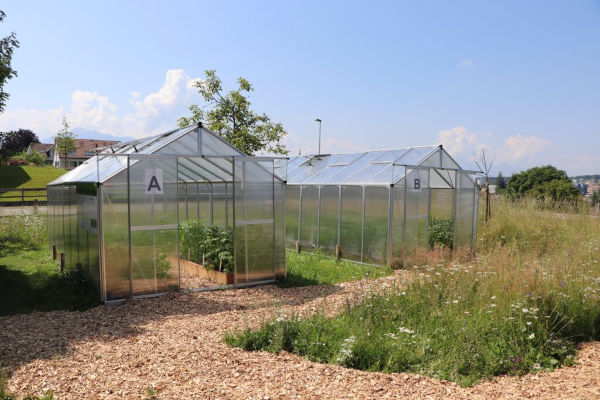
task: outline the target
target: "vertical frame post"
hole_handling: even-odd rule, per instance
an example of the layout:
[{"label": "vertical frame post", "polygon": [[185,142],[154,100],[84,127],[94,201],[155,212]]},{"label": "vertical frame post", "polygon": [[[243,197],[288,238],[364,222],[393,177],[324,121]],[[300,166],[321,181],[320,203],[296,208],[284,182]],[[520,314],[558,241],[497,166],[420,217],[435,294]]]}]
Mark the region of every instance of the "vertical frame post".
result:
[{"label": "vertical frame post", "polygon": [[364,262],[364,241],[365,219],[365,207],[366,193],[366,189],[364,185],[362,187],[362,207],[361,228],[361,245],[360,258],[361,262]]},{"label": "vertical frame post", "polygon": [[133,297],[133,278],[132,255],[132,244],[131,221],[131,189],[130,158],[131,157],[127,156],[127,205],[128,227],[128,252],[129,258],[128,262],[129,276],[129,297]]},{"label": "vertical frame post", "polygon": [[390,266],[392,265],[392,261],[393,253],[392,255],[393,247],[392,243],[393,241],[393,192],[394,186],[393,184],[388,187],[389,192],[388,205],[388,224],[387,247],[387,260],[386,265]]},{"label": "vertical frame post", "polygon": [[[178,205],[176,208],[177,230],[176,229],[177,243],[177,260],[178,282],[178,290],[182,289],[181,288],[181,272],[180,249],[180,224],[179,201],[179,184],[176,184],[176,189],[177,201]],[[185,193],[186,215],[186,221],[188,218],[188,190],[187,183],[183,183],[185,184]],[[176,177],[175,182],[179,182],[179,157],[175,157],[176,167]]]},{"label": "vertical frame post", "polygon": [[232,156],[231,160],[232,164],[232,179],[233,183],[232,188],[232,222],[233,230],[232,228],[233,250],[234,277],[234,285],[237,286],[238,284],[238,279],[237,256],[237,238],[236,229],[237,231],[236,222],[236,175],[235,160]]}]

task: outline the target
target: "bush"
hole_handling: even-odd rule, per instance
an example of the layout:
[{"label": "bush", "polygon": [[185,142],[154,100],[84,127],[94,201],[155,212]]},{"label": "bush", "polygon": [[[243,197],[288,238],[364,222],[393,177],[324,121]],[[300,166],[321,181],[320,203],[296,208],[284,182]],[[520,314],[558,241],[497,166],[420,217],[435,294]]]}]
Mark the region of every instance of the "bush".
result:
[{"label": "bush", "polygon": [[577,202],[580,198],[580,192],[569,179],[565,171],[559,170],[550,165],[540,167],[534,167],[520,173],[512,175],[507,185],[507,194],[510,199],[514,200],[527,197],[531,197],[536,199],[545,205],[552,205],[552,203],[560,202],[572,203]]},{"label": "bush", "polygon": [[182,256],[196,263],[201,264],[210,269],[219,269],[220,264],[222,272],[229,273],[233,272],[233,232],[231,227],[221,227],[213,225],[205,226],[201,221],[195,220],[189,220],[181,224],[181,252]]},{"label": "bush", "polygon": [[432,216],[429,229],[429,245],[432,250],[437,244],[444,248],[453,248],[454,232],[454,221],[451,219],[439,219]]},{"label": "bush", "polygon": [[37,151],[33,151],[33,153],[28,155],[25,151],[24,157],[25,156],[26,161],[32,164],[39,166],[44,166],[45,164],[45,157]]}]

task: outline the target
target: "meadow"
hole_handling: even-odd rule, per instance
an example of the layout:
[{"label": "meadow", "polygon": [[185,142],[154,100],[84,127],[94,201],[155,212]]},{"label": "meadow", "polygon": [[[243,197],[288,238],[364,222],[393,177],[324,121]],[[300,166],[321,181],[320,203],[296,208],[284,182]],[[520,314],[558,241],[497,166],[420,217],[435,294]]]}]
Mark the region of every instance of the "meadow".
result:
[{"label": "meadow", "polygon": [[512,203],[496,197],[491,221],[480,226],[476,255],[460,249],[453,252],[433,251],[426,254],[424,263],[409,268],[414,278],[409,284],[371,293],[368,297],[348,302],[344,311],[335,317],[326,316],[324,309],[309,318],[290,317],[271,320],[258,329],[228,332],[225,336],[226,343],[249,350],[288,351],[318,362],[331,363],[368,371],[411,372],[452,381],[467,386],[498,375],[520,375],[572,365],[580,342],[600,339],[600,221],[582,209],[562,213],[539,209],[538,204],[528,201]]}]

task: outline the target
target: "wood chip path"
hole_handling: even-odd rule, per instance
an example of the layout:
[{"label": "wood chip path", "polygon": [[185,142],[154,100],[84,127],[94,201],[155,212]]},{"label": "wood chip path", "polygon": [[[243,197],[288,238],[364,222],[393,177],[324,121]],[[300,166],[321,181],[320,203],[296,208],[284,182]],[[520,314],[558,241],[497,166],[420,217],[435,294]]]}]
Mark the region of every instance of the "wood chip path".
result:
[{"label": "wood chip path", "polygon": [[57,312],[35,313],[0,318],[0,358],[2,365],[8,372],[7,388],[20,397],[52,390],[59,399],[148,399],[147,388],[156,389],[159,399],[300,399],[313,398],[358,399],[402,398],[419,399],[513,399],[536,398],[600,399],[600,342],[583,345],[575,367],[521,377],[502,377],[471,388],[462,388],[452,383],[412,374],[400,373],[394,374],[372,373],[315,363],[288,353],[276,355],[265,352],[248,352],[227,346],[222,340],[225,331],[248,327],[256,327],[262,322],[282,314],[299,313],[305,315],[324,308],[332,313],[338,312],[350,301],[355,301],[374,288],[388,287],[407,278],[404,272],[393,277],[343,284],[337,286],[282,289],[272,286],[213,292],[172,294],[160,298],[131,301],[120,307],[100,306],[84,312]]}]

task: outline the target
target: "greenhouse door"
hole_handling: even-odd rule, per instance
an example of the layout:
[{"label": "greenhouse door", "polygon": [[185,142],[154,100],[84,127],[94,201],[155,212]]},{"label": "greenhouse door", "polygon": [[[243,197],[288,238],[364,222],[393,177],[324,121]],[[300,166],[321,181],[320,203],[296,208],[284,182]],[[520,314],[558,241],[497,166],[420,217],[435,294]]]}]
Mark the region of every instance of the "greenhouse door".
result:
[{"label": "greenhouse door", "polygon": [[274,190],[273,161],[260,161],[249,158],[235,159],[234,174],[234,217],[235,221],[234,236],[234,260],[235,284],[270,281],[275,279],[275,258],[274,254],[275,244],[274,217]]},{"label": "greenhouse door", "polygon": [[179,284],[178,229],[177,201],[178,197],[177,172],[177,158],[147,158],[130,161],[129,169],[130,269],[131,292],[132,296],[149,295],[177,289]]}]

